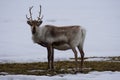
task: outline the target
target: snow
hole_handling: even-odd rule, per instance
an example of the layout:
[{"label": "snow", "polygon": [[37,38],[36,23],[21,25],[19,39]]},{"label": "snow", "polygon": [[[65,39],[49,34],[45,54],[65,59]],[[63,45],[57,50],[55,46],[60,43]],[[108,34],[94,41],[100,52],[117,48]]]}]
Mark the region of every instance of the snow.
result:
[{"label": "snow", "polygon": [[[30,6],[34,6],[33,10],[32,11],[34,20],[37,17],[40,3],[42,6],[42,14],[44,15],[43,22],[43,26],[44,24],[63,25],[80,25],[86,28],[87,32],[84,48],[85,50],[85,56],[119,56],[120,48],[120,42],[119,44],[120,38],[120,12],[119,7],[120,9],[120,1],[118,0],[90,0],[62,0],[35,0],[18,0],[20,1],[12,0],[13,1],[7,0],[0,0],[0,51],[0,63],[4,63],[25,62],[32,62],[47,61],[47,53],[46,49],[38,45],[33,43],[31,39],[31,33],[29,25],[26,23],[26,19],[25,14],[29,14],[28,9]],[[67,60],[70,58],[74,57],[74,53],[70,50],[66,51],[61,51],[55,50],[55,60]]]},{"label": "snow", "polygon": [[84,61],[110,61],[112,59],[110,58],[109,58],[105,57],[107,58],[101,57],[97,57],[93,58],[89,58]]},{"label": "snow", "polygon": [[113,72],[109,71],[101,72],[93,71],[95,72],[91,72],[87,74],[68,74],[62,75],[62,74],[54,76],[42,76],[28,75],[12,75],[0,76],[0,80],[114,80],[112,79],[117,80],[119,80],[120,78],[120,72]]}]

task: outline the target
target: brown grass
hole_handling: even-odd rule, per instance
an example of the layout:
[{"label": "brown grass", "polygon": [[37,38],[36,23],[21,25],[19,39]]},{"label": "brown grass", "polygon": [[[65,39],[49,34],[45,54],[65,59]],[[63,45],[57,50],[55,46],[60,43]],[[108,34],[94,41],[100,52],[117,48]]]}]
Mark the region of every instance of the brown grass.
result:
[{"label": "brown grass", "polygon": [[[54,67],[55,65],[55,69],[56,70],[52,71],[47,70],[47,62],[31,63],[21,63],[5,64],[0,64],[0,72],[7,72],[9,74],[20,74],[35,75],[54,75],[58,74],[73,73],[71,74],[75,73],[74,70],[75,66],[75,62],[73,61],[57,61],[59,62],[55,62]],[[85,61],[84,64],[84,68],[86,68],[83,73],[86,73],[92,71],[120,71],[120,62],[116,62],[100,61]]]}]

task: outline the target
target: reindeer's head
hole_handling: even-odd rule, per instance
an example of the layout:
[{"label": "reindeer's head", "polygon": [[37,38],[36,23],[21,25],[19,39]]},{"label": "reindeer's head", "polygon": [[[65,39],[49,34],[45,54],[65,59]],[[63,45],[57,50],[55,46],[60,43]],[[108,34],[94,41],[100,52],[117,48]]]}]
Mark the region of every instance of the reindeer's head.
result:
[{"label": "reindeer's head", "polygon": [[39,15],[37,20],[33,20],[32,17],[31,8],[32,10],[33,6],[29,8],[30,17],[29,18],[26,14],[27,22],[32,28],[37,27],[38,27],[42,24],[42,20],[43,16],[41,18],[41,4],[40,6],[40,10]]}]

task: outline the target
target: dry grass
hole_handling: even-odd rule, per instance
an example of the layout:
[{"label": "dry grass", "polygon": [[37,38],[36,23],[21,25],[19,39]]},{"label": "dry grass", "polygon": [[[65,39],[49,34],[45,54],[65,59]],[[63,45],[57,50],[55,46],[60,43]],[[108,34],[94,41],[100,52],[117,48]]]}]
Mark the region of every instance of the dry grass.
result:
[{"label": "dry grass", "polygon": [[[71,74],[75,73],[74,70],[75,66],[75,62],[73,61],[57,61],[59,62],[55,62],[55,69],[56,70],[52,71],[47,70],[47,62],[31,63],[21,63],[5,64],[0,64],[0,72],[7,72],[9,74],[20,74],[35,75],[54,75],[58,74],[73,73]],[[90,71],[120,71],[120,62],[116,62],[100,61],[85,61],[84,63],[84,67],[88,69],[85,69],[83,73],[86,73]]]}]

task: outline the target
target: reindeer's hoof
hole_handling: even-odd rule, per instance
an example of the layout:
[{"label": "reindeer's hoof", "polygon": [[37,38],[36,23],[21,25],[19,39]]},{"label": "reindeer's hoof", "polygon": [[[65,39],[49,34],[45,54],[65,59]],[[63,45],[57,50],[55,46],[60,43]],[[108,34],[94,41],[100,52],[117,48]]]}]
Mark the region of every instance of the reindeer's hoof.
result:
[{"label": "reindeer's hoof", "polygon": [[76,74],[80,71],[75,70],[77,71],[74,71],[74,74]]},{"label": "reindeer's hoof", "polygon": [[81,73],[83,73],[83,70],[80,70],[82,71],[78,71]]},{"label": "reindeer's hoof", "polygon": [[73,70],[73,74],[77,74],[79,71],[79,69],[78,68],[74,68]]},{"label": "reindeer's hoof", "polygon": [[54,71],[54,69],[48,69],[48,71]]},{"label": "reindeer's hoof", "polygon": [[83,69],[80,69],[79,72],[82,73],[83,73]]}]

